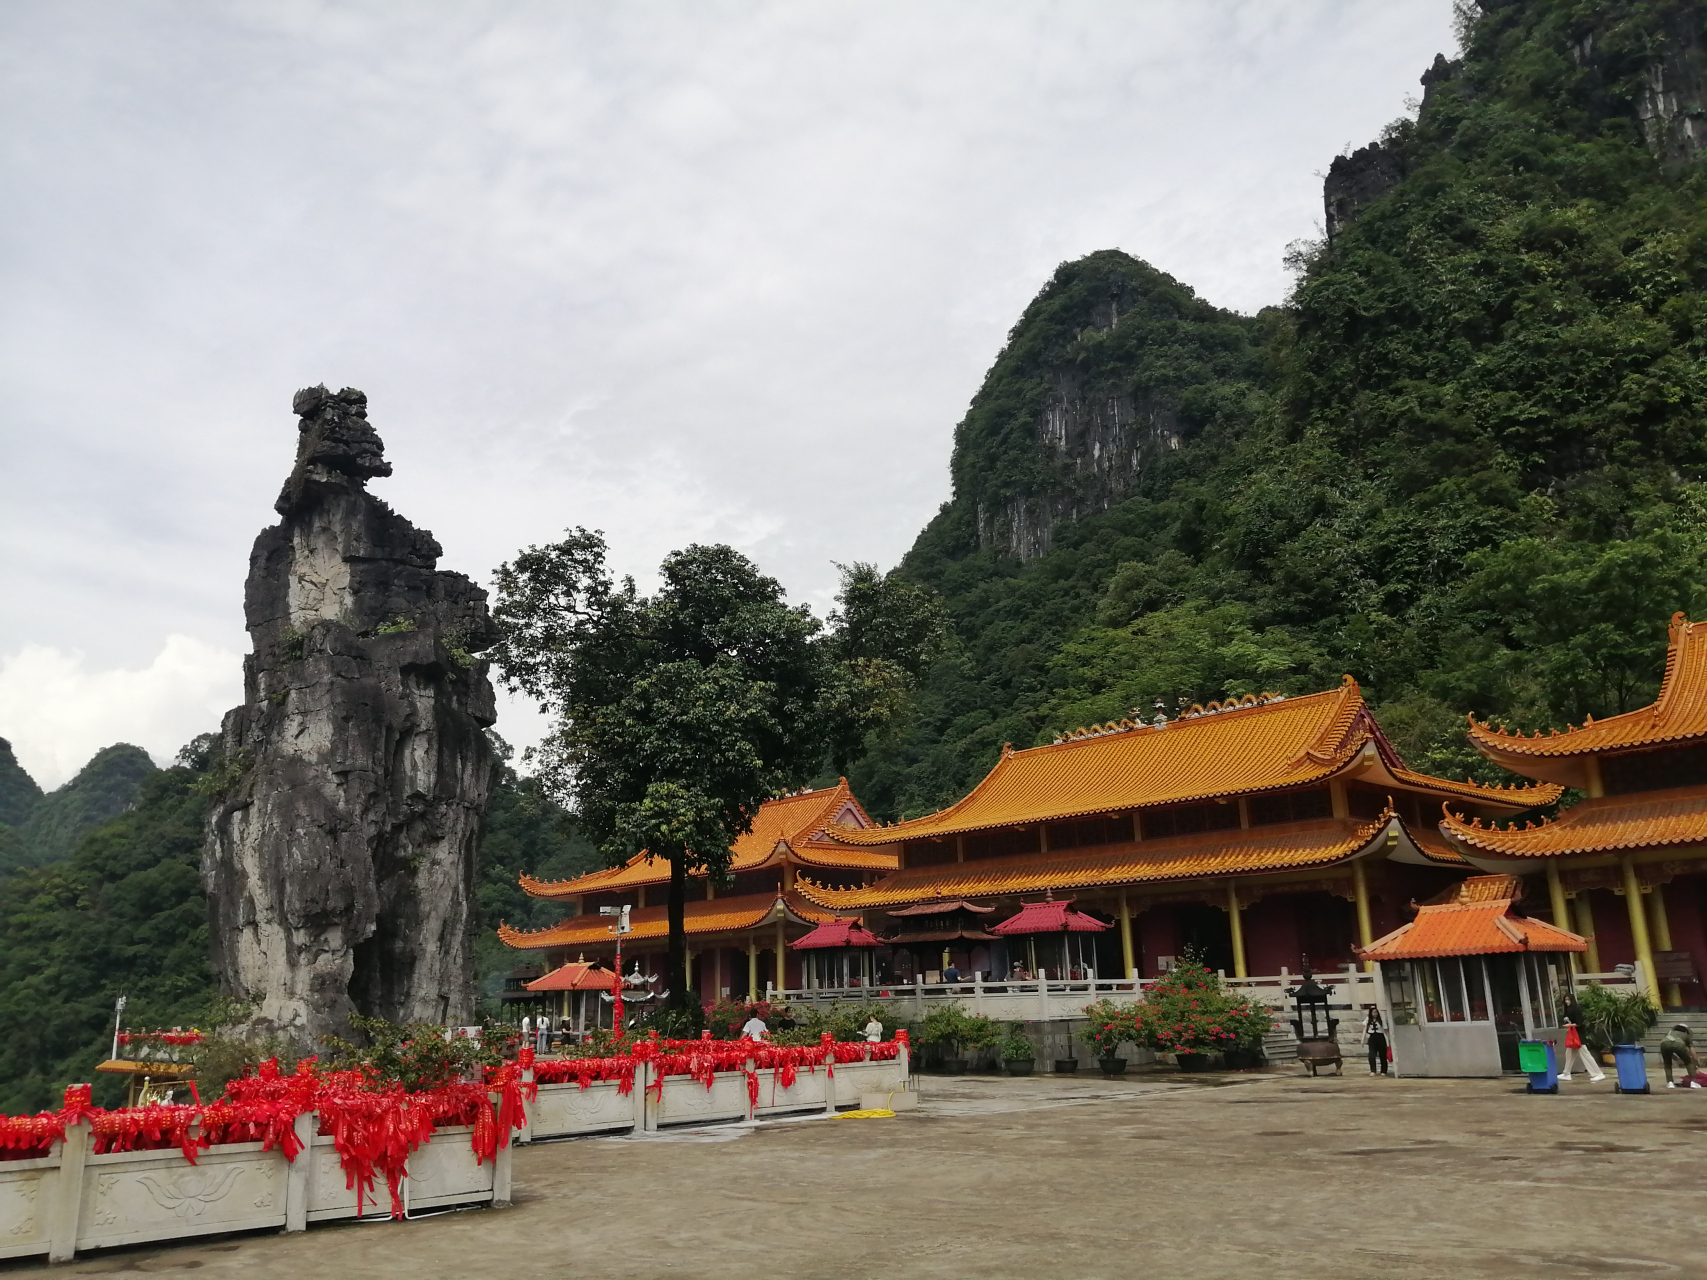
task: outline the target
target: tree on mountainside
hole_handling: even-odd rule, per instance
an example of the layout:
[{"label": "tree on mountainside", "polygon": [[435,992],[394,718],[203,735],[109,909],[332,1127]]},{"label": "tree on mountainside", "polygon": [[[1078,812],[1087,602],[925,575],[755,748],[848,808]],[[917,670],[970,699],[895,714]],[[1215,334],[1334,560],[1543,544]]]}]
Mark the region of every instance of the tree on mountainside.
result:
[{"label": "tree on mountainside", "polygon": [[762,802],[806,782],[891,715],[906,684],[936,656],[934,601],[907,583],[890,584],[865,565],[845,570],[839,610],[827,631],[805,608],[786,605],[780,585],[728,546],[693,546],[666,557],[657,594],[642,597],[631,578],[616,584],[606,569],[603,537],[578,529],[557,545],[529,548],[498,570],[497,620],[504,636],[494,656],[507,684],[536,698],[556,722],[534,760],[546,790],[567,804],[612,866],[645,851],[670,865],[668,986],[674,1007],[687,1010],[684,915],[688,874],[701,871],[725,879],[735,838],[747,832]]}]

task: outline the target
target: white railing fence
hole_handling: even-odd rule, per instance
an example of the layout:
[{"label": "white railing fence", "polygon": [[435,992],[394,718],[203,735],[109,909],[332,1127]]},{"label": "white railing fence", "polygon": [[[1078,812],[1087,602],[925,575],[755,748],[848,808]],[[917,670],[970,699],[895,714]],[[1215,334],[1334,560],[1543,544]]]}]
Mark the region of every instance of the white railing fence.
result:
[{"label": "white railing fence", "polygon": [[[1046,1022],[1083,1018],[1083,1006],[1105,998],[1120,1004],[1139,1000],[1159,978],[1092,978],[1068,980],[1042,978],[1020,981],[989,981],[976,974],[971,979],[950,983],[927,983],[920,978],[909,984],[783,989],[766,988],[766,998],[808,1007],[845,1002],[873,1002],[909,1013],[916,1021],[944,1003],[959,1003],[966,1011],[1005,1021]],[[1351,1020],[1345,1015],[1367,1004],[1383,1005],[1376,975],[1349,964],[1336,972],[1315,974],[1316,980],[1330,993],[1330,1010],[1345,1023]],[[1284,993],[1303,979],[1282,969],[1278,974],[1237,978],[1220,975],[1227,990],[1245,994],[1280,1013],[1292,1007]]]}]

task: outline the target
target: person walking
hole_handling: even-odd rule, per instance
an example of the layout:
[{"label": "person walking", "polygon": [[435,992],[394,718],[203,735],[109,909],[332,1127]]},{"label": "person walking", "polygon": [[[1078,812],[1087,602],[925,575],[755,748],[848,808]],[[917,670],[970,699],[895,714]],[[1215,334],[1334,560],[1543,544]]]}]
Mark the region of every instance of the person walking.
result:
[{"label": "person walking", "polygon": [[1685,1077],[1684,1087],[1701,1088],[1697,1075],[1700,1068],[1699,1060],[1692,1044],[1692,1031],[1687,1023],[1675,1023],[1658,1045],[1668,1089],[1679,1087],[1672,1079],[1672,1073],[1674,1060],[1682,1067]]},{"label": "person walking", "polygon": [[1389,1075],[1388,1042],[1384,1023],[1376,1004],[1365,1005],[1366,1011],[1365,1032],[1368,1061],[1370,1074]]},{"label": "person walking", "polygon": [[1599,1082],[1605,1080],[1605,1074],[1590,1052],[1583,1043],[1576,1024],[1567,1018],[1564,1028],[1565,1036],[1565,1048],[1560,1070],[1557,1078],[1562,1081],[1571,1081],[1573,1057],[1580,1061],[1587,1071],[1592,1082]]}]

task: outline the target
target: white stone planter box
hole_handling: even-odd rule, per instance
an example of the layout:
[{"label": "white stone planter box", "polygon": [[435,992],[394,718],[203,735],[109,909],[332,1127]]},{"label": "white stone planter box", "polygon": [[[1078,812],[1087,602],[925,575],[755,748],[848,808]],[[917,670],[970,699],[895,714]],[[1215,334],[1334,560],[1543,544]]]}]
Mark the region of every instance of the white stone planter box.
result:
[{"label": "white stone planter box", "polygon": [[528,1124],[518,1136],[525,1141],[634,1129],[641,1104],[638,1081],[629,1095],[621,1095],[616,1081],[591,1082],[584,1090],[576,1083],[539,1085],[537,1099],[527,1104]]},{"label": "white stone planter box", "polygon": [[[332,1138],[317,1136],[318,1118],[312,1112],[298,1117],[295,1130],[304,1147],[293,1164],[276,1148],[265,1152],[260,1143],[220,1144],[200,1152],[194,1166],[176,1149],[91,1154],[88,1123],[73,1125],[45,1159],[0,1162],[0,1258],[47,1254],[52,1261],[67,1261],[83,1250],[257,1229],[303,1230],[309,1223],[357,1216],[356,1191],[348,1187]],[[501,1149],[496,1160],[477,1165],[471,1145],[471,1127],[443,1128],[409,1158],[403,1186],[406,1211],[464,1204],[508,1204],[511,1184],[511,1151]],[[365,1198],[363,1214],[389,1214],[391,1201],[383,1177],[376,1178],[375,1199]]]}]

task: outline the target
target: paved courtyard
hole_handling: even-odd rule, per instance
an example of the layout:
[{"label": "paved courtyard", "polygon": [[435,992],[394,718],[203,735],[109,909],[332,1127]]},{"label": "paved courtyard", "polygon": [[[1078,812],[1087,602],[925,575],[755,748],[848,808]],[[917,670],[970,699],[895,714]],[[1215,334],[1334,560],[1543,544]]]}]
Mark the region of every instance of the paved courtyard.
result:
[{"label": "paved courtyard", "polygon": [[[1358,1070],[1341,1078],[1291,1075],[1147,1076],[1129,1081],[923,1077],[923,1110],[891,1119],[817,1119],[631,1138],[577,1140],[518,1149],[514,1208],[453,1213],[409,1224],[363,1223],[84,1256],[55,1275],[195,1271],[207,1280],[339,1280],[343,1277],[820,1277],[1220,1277],[1327,1280],[1707,1276],[1707,1089],[1628,1097],[1580,1081],[1557,1097],[1526,1096],[1513,1081],[1373,1080]],[[23,1275],[46,1268],[0,1265]]]}]

